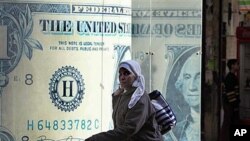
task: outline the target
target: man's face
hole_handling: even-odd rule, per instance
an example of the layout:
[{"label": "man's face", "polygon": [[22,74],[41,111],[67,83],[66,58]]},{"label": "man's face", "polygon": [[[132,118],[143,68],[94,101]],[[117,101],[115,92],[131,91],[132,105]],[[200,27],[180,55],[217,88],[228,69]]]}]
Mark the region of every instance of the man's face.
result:
[{"label": "man's face", "polygon": [[185,63],[182,69],[184,69],[183,72],[183,78],[182,93],[186,102],[192,107],[198,106],[200,103],[200,87],[201,89],[200,82],[200,75],[201,75],[200,71],[200,67],[201,63],[200,64],[200,59],[199,55],[192,55]]},{"label": "man's face", "polygon": [[232,70],[235,72],[239,70],[239,63],[237,62],[232,65]]}]

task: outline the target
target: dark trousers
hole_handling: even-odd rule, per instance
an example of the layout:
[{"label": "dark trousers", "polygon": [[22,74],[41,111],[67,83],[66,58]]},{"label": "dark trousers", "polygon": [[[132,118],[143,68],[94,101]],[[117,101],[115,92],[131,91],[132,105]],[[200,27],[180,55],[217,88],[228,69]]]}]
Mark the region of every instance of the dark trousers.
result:
[{"label": "dark trousers", "polygon": [[224,102],[223,105],[224,114],[222,127],[221,127],[219,140],[222,141],[230,141],[230,130],[231,126],[238,124],[239,124],[239,108],[238,104],[231,104],[227,102]]}]

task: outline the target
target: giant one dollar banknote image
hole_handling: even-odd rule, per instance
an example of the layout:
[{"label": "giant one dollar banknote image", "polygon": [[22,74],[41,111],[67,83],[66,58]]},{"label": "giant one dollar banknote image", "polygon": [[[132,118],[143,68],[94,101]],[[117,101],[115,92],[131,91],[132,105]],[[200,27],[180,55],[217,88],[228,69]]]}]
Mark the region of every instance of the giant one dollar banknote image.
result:
[{"label": "giant one dollar banknote image", "polygon": [[168,102],[175,113],[178,121],[176,126],[170,132],[165,135],[166,139],[164,140],[174,140],[172,141],[178,140],[182,140],[193,141],[200,140],[200,125],[201,93],[201,61],[200,46],[186,46],[178,47],[172,48],[174,47],[169,46],[169,55],[171,62],[170,73],[166,74],[165,83],[164,93]]},{"label": "giant one dollar banknote image", "polygon": [[136,0],[131,2],[133,6],[132,17],[132,46],[132,58],[140,62],[146,82],[146,90],[149,92],[156,90],[161,91],[175,114],[177,119],[177,123],[175,127],[166,134],[164,136],[164,141],[201,141],[201,116],[200,112],[201,104],[200,105],[201,92],[201,56],[202,14],[201,1],[197,0],[166,0],[148,1]]},{"label": "giant one dollar banknote image", "polygon": [[0,140],[9,141],[21,141],[72,140],[81,141],[93,134],[110,129],[112,128],[111,111],[111,94],[116,84],[116,68],[118,63],[125,58],[130,58],[131,40],[131,3],[129,0],[123,1],[98,0],[94,1],[89,0],[83,1],[74,0],[70,1],[62,0],[60,2],[56,0],[48,0],[44,1],[34,0],[10,1],[1,0],[0,3],[0,106]]}]

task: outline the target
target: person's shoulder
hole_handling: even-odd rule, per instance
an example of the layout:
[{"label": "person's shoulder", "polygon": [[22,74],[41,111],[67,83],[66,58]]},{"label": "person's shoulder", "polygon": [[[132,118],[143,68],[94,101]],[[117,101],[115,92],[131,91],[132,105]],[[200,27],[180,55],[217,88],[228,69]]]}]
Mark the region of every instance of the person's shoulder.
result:
[{"label": "person's shoulder", "polygon": [[137,102],[145,103],[143,104],[151,102],[149,95],[149,94],[145,91],[143,95],[141,96],[139,101]]},{"label": "person's shoulder", "polygon": [[225,80],[225,81],[229,80],[235,77],[236,76],[232,73],[230,72],[226,75]]},{"label": "person's shoulder", "polygon": [[146,91],[144,91],[144,94],[142,96],[143,98],[148,99],[150,100],[149,93]]}]

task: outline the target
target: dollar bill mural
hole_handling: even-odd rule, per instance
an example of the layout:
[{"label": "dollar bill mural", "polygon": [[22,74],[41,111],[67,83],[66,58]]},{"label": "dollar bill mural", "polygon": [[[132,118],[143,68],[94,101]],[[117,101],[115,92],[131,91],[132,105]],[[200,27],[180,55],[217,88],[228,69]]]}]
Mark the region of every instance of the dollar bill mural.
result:
[{"label": "dollar bill mural", "polygon": [[63,0],[59,2],[58,0],[42,1],[33,0],[21,1],[8,1],[2,0],[0,3],[0,64],[0,140],[9,141],[17,141],[75,140],[79,141],[95,133],[112,128],[111,113],[111,94],[117,83],[115,75],[117,64],[125,58],[131,58],[131,1],[121,1],[99,0],[93,2],[89,0],[83,1],[74,0],[70,1]]},{"label": "dollar bill mural", "polygon": [[201,46],[202,24],[202,4],[200,0],[165,0],[147,1],[137,0],[132,2],[133,7],[132,18],[132,46],[132,58],[141,62],[143,73],[146,79],[147,91],[151,91],[155,89],[160,90],[166,98],[177,117],[177,124],[175,128],[168,133],[164,135],[165,141],[197,141],[201,140],[200,108],[201,88]]},{"label": "dollar bill mural", "polygon": [[165,84],[167,84],[164,88],[166,96],[178,119],[177,126],[168,134],[171,136],[166,136],[167,140],[170,140],[169,137],[173,140],[200,140],[201,129],[200,126],[200,112],[201,82],[201,64],[200,47],[196,47],[182,48],[173,51],[170,47],[171,53],[175,53],[176,58],[171,58],[173,59],[172,66],[169,73],[167,78]]}]

